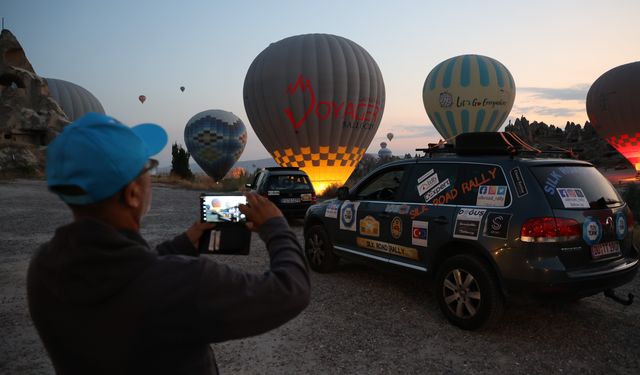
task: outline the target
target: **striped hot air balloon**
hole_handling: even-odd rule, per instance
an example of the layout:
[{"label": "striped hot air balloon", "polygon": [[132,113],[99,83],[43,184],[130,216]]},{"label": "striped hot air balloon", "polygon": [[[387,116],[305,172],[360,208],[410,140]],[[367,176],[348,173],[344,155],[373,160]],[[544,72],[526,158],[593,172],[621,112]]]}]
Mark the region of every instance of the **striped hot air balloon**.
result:
[{"label": "striped hot air balloon", "polygon": [[190,119],[185,127],[184,134],[185,144],[192,157],[205,172],[216,181],[221,181],[241,155],[245,147],[247,139],[246,127],[240,118],[230,112],[219,110],[207,110],[197,114]]},{"label": "striped hot air balloon", "polygon": [[73,122],[88,113],[93,112],[105,114],[103,107],[97,98],[90,92],[84,88],[76,84],[63,80],[50,78],[46,78],[50,95],[58,104],[65,113],[68,119]]},{"label": "striped hot air balloon", "polygon": [[271,44],[254,59],[247,73],[244,84],[244,102],[249,121],[259,139],[280,166],[299,167],[309,175],[316,191],[321,192],[330,184],[341,184],[346,181],[362,157],[377,131],[383,112],[385,100],[385,90],[381,72],[376,63],[366,50],[354,42],[339,36],[324,34],[307,34],[290,37]]},{"label": "striped hot air balloon", "polygon": [[445,60],[432,69],[425,81],[423,89],[423,103],[428,116],[435,127],[444,139],[450,139],[461,133],[468,132],[482,132],[497,131],[507,118],[511,110],[515,97],[516,90],[513,77],[506,67],[498,61],[489,57],[478,55],[461,55]]}]

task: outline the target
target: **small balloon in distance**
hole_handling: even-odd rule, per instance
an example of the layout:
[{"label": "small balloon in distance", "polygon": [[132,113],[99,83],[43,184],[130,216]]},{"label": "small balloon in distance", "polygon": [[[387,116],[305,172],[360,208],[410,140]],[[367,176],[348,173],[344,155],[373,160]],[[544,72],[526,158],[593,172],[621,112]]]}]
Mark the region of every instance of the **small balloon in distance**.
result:
[{"label": "small balloon in distance", "polygon": [[138,98],[141,103],[144,103],[146,100],[146,96],[144,95],[140,95]]}]

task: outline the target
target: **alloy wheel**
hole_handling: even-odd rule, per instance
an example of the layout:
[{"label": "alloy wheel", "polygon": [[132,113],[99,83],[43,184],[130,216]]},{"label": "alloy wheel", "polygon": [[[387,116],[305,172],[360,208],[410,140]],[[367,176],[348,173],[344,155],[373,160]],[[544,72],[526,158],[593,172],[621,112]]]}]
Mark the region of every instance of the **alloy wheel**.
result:
[{"label": "alloy wheel", "polygon": [[448,309],[459,318],[466,319],[474,317],[479,310],[481,302],[481,296],[480,287],[477,280],[472,274],[465,270],[460,268],[453,268],[446,276],[443,283],[443,293],[444,301]]}]

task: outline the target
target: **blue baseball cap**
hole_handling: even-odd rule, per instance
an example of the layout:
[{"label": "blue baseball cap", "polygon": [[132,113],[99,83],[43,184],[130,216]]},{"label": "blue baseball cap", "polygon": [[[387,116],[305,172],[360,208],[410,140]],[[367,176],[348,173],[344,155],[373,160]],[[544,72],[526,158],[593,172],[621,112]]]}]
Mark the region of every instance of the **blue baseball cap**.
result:
[{"label": "blue baseball cap", "polygon": [[[62,200],[69,204],[84,205],[98,202],[111,197],[139,176],[151,156],[160,152],[167,145],[168,138],[164,129],[157,124],[141,124],[130,128],[112,117],[96,113],[88,113],[67,126],[48,146],[45,173],[49,189],[59,195]],[[73,187],[73,193],[68,193],[68,189],[61,189],[61,187]]]}]

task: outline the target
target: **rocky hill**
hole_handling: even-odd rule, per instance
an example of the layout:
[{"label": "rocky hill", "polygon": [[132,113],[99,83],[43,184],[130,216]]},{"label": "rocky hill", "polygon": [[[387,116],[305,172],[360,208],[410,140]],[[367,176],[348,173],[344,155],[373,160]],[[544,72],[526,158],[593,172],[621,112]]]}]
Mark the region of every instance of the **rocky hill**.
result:
[{"label": "rocky hill", "polygon": [[598,136],[591,124],[587,121],[584,126],[571,122],[567,122],[564,129],[551,125],[535,121],[530,123],[524,116],[517,119],[505,127],[505,131],[509,131],[514,132],[534,147],[545,150],[569,150],[575,153],[579,159],[588,161],[602,168],[614,168],[631,167],[630,163],[616,150],[605,141]]},{"label": "rocky hill", "polygon": [[37,75],[27,58],[19,42],[9,30],[5,29],[0,32],[0,176],[22,176],[41,173],[44,165],[44,151],[47,145],[62,129],[69,122],[65,114],[59,106],[50,96],[46,81]]}]

